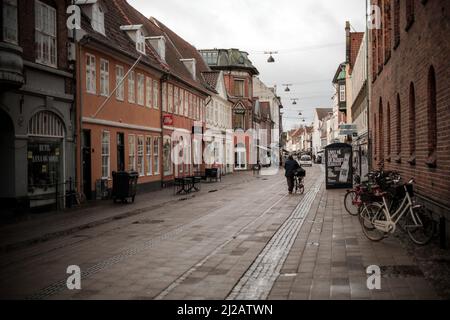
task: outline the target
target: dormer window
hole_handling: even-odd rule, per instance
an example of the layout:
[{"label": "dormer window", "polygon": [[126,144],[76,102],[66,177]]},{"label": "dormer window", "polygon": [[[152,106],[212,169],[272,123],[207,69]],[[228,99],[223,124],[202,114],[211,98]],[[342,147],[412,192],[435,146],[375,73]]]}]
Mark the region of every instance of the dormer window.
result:
[{"label": "dormer window", "polygon": [[149,41],[149,43],[163,61],[165,61],[166,51],[166,40],[164,36],[159,36],[155,37],[149,37],[145,38]]},{"label": "dormer window", "polygon": [[76,0],[74,5],[80,6],[85,14],[90,18],[91,22],[91,26],[93,30],[103,35],[106,35],[105,32],[104,16],[105,10],[102,6],[98,0]]},{"label": "dormer window", "polygon": [[102,7],[100,6],[98,2],[92,6],[92,14],[91,25],[94,30],[102,34],[103,35],[105,35],[104,14]]},{"label": "dormer window", "polygon": [[196,80],[196,61],[193,57],[192,59],[180,59],[180,61],[184,63],[185,67],[187,68],[191,75],[194,80]]},{"label": "dormer window", "polygon": [[136,40],[136,50],[141,53],[144,54],[146,54],[145,47],[145,37],[143,32],[141,31],[143,30],[139,30],[137,31]]},{"label": "dormer window", "polygon": [[121,30],[126,32],[131,39],[135,42],[137,51],[145,55],[146,54],[145,45],[145,40],[146,38],[144,32],[143,25],[127,25],[125,26],[121,26],[120,28]]}]

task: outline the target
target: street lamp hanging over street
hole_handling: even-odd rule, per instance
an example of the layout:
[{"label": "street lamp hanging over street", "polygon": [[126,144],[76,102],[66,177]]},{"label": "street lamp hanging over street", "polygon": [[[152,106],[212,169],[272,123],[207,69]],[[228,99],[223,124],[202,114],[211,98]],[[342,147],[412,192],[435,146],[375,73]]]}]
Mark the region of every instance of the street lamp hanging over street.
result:
[{"label": "street lamp hanging over street", "polygon": [[299,99],[297,98],[292,98],[291,100],[294,102],[291,104],[296,105],[297,105],[297,101],[299,101]]},{"label": "street lamp hanging over street", "polygon": [[286,87],[285,92],[290,92],[291,91],[289,87],[293,85],[291,84],[284,84],[282,85]]},{"label": "street lamp hanging over street", "polygon": [[268,51],[263,54],[267,54],[270,55],[267,61],[269,63],[274,63],[275,61],[274,57],[273,56],[274,54],[278,54],[278,52],[276,51]]}]

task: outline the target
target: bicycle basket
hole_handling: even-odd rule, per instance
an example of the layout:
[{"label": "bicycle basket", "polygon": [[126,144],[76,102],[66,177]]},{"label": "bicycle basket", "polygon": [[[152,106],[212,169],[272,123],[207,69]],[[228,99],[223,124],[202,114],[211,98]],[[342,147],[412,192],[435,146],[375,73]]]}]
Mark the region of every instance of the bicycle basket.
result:
[{"label": "bicycle basket", "polygon": [[383,199],[381,197],[377,196],[373,193],[369,192],[365,192],[360,195],[360,197],[361,201],[365,203],[379,202]]},{"label": "bicycle basket", "polygon": [[406,188],[408,193],[409,193],[410,197],[414,197],[414,188],[412,184],[406,184]]},{"label": "bicycle basket", "polygon": [[306,175],[306,171],[303,169],[300,169],[296,170],[294,174],[296,175],[294,176],[301,177],[305,177]]},{"label": "bicycle basket", "polygon": [[403,184],[399,185],[396,185],[389,187],[387,191],[392,198],[397,199],[401,199],[405,197],[406,193]]}]

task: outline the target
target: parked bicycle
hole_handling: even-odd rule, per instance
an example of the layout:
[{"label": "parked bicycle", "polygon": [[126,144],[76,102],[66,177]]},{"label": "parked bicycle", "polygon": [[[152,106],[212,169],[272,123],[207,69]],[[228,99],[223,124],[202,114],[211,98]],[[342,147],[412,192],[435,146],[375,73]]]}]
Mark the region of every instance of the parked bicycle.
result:
[{"label": "parked bicycle", "polygon": [[[358,216],[360,213],[362,208],[363,202],[361,199],[362,194],[366,193],[370,193],[377,192],[381,189],[384,190],[388,189],[391,185],[399,182],[401,178],[400,173],[393,171],[385,172],[382,167],[381,170],[373,171],[366,175],[369,181],[362,183],[360,177],[356,175],[354,178],[355,183],[355,187],[347,192],[344,198],[344,206],[346,210],[350,215],[354,216]],[[391,197],[388,197],[388,202],[392,205]]]},{"label": "parked bicycle", "polygon": [[[363,231],[367,238],[373,241],[380,241],[392,234],[396,231],[397,227],[406,231],[413,242],[419,245],[425,245],[432,239],[435,229],[435,224],[431,213],[420,205],[416,205],[413,201],[414,193],[413,187],[414,179],[412,179],[407,183],[401,184],[394,187],[395,191],[393,193],[396,198],[403,198],[397,206],[388,203],[388,192],[383,192],[377,195],[382,200],[376,199],[367,199],[369,203],[360,213],[360,220]],[[397,207],[394,211],[391,209]]]}]

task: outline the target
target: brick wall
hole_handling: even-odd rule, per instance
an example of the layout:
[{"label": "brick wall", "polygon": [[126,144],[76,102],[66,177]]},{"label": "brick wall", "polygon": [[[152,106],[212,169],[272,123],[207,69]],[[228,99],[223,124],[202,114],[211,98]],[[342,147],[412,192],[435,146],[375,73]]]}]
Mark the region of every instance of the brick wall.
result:
[{"label": "brick wall", "polygon": [[[372,74],[371,115],[371,123],[373,143],[373,165],[384,159],[386,169],[399,170],[405,178],[415,177],[417,181],[416,190],[422,195],[447,207],[447,212],[450,205],[450,60],[450,43],[448,39],[450,32],[450,0],[428,0],[396,1],[372,1],[383,9],[382,30],[372,33],[371,49],[372,70],[378,70],[377,74]],[[430,79],[431,69],[434,69],[436,88],[436,118],[432,113],[432,87]],[[410,127],[410,103],[415,100],[415,123]],[[407,4],[414,4],[413,19],[407,17]],[[437,146],[433,151],[429,141],[437,134]],[[410,96],[410,87],[414,87],[414,100]],[[395,36],[395,29],[401,33],[399,38]],[[385,17],[387,11],[392,15],[389,19]],[[408,163],[408,160],[415,160],[415,164]],[[391,113],[387,117],[389,104]],[[382,109],[382,117],[380,117],[380,104]],[[391,147],[386,146],[390,140]],[[387,31],[392,34],[386,36]],[[399,41],[398,46],[393,45]],[[410,149],[415,146],[415,151]],[[390,132],[390,138],[386,135]],[[412,140],[415,134],[416,140]],[[408,21],[413,21],[411,25]]]}]

